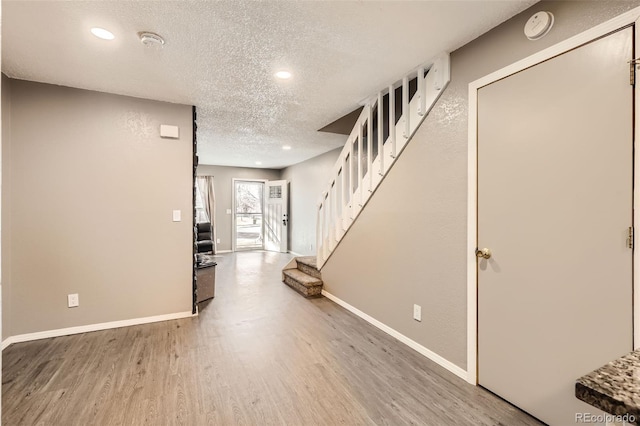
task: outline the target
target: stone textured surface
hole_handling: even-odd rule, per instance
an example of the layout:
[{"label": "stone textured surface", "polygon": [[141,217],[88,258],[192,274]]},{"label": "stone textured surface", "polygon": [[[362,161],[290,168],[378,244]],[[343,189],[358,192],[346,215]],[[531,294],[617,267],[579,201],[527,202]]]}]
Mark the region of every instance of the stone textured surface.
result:
[{"label": "stone textured surface", "polygon": [[317,270],[316,265],[316,256],[308,256],[306,257],[296,257],[297,269],[289,269],[283,271],[283,282],[291,287],[306,297],[317,296],[321,294],[323,286],[320,271]]},{"label": "stone textured surface", "polygon": [[310,297],[320,295],[322,290],[322,285],[310,286],[308,287],[302,284],[298,281],[289,275],[285,274],[284,283],[300,293],[301,294],[306,297]]},{"label": "stone textured surface", "polygon": [[321,279],[321,272],[317,269],[316,256],[310,256],[308,257],[300,257],[296,258],[297,263],[298,265],[298,269],[306,274],[316,278]]},{"label": "stone textured surface", "polygon": [[576,383],[575,393],[577,398],[608,413],[618,415],[630,414],[640,421],[640,350],[636,350],[618,359],[611,362],[578,379]]},{"label": "stone textured surface", "polygon": [[298,269],[306,274],[311,276],[315,278],[321,279],[321,275],[320,271],[319,271],[313,267],[310,266],[303,263],[298,263]]},{"label": "stone textured surface", "polygon": [[311,287],[321,285],[322,281],[319,279],[311,276],[303,272],[298,269],[292,269],[290,270],[285,270],[284,272],[285,276],[288,276],[297,281],[302,285],[306,287]]},{"label": "stone textured surface", "polygon": [[297,263],[307,265],[313,268],[317,269],[317,256],[303,256],[299,257],[296,257],[296,261]]}]

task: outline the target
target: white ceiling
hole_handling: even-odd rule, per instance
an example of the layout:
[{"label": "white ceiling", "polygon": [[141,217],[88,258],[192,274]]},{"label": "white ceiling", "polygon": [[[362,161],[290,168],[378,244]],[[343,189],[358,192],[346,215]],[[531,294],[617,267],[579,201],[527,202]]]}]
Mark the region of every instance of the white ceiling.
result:
[{"label": "white ceiling", "polygon": [[[196,105],[198,113],[198,148],[201,164],[244,166],[278,168],[297,163],[343,145],[345,136],[316,132],[320,128],[356,108],[361,101],[443,50],[452,51],[533,4],[536,0],[502,1],[320,1],[312,2],[290,1],[8,1],[2,2],[2,71],[10,77],[172,102]],[[167,40],[163,50],[146,49],[138,40],[138,31],[152,31],[160,34]],[[112,41],[100,40],[89,33],[93,26],[109,29],[117,37]],[[279,69],[291,70],[293,79],[278,82],[272,75]],[[284,151],[282,145],[292,145],[292,150]]]}]

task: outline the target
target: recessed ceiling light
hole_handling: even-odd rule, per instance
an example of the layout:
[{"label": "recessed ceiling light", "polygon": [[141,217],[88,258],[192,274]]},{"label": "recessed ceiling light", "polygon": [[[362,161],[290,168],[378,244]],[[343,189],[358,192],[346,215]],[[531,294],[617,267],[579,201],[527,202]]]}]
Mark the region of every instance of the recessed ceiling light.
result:
[{"label": "recessed ceiling light", "polygon": [[255,164],[258,165],[262,165],[262,162],[258,161],[256,161]]},{"label": "recessed ceiling light", "polygon": [[107,40],[112,40],[115,38],[114,34],[107,30],[102,28],[97,27],[93,27],[92,29],[91,27],[91,33],[95,36],[102,39]]},{"label": "recessed ceiling light", "polygon": [[291,78],[292,75],[291,72],[282,70],[284,71],[279,71],[275,73],[275,76],[278,78],[283,79],[287,79]]},{"label": "recessed ceiling light", "polygon": [[286,150],[291,150],[292,147],[287,145],[281,147],[283,148],[281,149]]}]

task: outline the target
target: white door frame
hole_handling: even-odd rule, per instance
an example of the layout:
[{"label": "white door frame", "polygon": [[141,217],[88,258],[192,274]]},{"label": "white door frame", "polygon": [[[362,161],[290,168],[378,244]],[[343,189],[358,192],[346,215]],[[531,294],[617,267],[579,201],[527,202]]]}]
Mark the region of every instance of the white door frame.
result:
[{"label": "white door frame", "polygon": [[[640,6],[619,16],[510,65],[475,81],[469,84],[468,145],[468,188],[467,259],[467,381],[477,386],[477,259],[475,253],[477,245],[477,109],[477,95],[480,88],[552,58],[612,32],[635,23],[640,17]],[[640,173],[635,173],[634,192],[634,223],[636,227],[640,226]],[[634,295],[633,306],[640,306],[640,256],[634,256]],[[634,349],[640,347],[640,313],[633,309]],[[640,129],[640,112],[639,93],[640,79],[634,88],[636,104],[634,122],[635,128]],[[640,164],[640,150],[635,150],[635,164]],[[635,46],[640,46],[640,36],[636,33]]]},{"label": "white door frame", "polygon": [[[232,251],[235,252],[237,251],[236,242],[237,239],[236,234],[236,228],[235,224],[236,220],[236,182],[262,182],[265,186],[268,180],[264,179],[238,178],[232,178],[232,192],[231,190],[232,198]],[[262,232],[264,237],[264,208],[265,204],[264,195],[263,196],[263,205],[262,207],[263,211]],[[263,250],[264,248],[264,238],[263,240]]]},{"label": "white door frame", "polygon": [[[268,180],[265,184],[264,205],[265,211],[263,217],[266,216],[270,197],[269,184],[278,182],[284,187],[283,191],[284,197],[282,197],[283,201],[280,203],[283,207],[283,213],[286,217],[287,222],[284,226],[283,238],[281,238],[280,245],[277,252],[285,253],[289,252],[288,240],[289,238],[289,213],[288,209],[289,203],[288,196],[289,198],[289,187],[290,181],[286,179],[279,179],[277,180]],[[264,249],[267,250],[267,221],[263,219],[264,239]],[[283,216],[278,219],[278,226],[282,227],[282,221],[286,219]],[[283,243],[287,247],[283,252]]]}]

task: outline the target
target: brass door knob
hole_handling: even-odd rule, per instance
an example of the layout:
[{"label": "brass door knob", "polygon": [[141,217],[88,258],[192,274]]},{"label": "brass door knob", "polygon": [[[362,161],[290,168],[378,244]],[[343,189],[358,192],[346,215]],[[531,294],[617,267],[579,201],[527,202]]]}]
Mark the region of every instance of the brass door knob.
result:
[{"label": "brass door knob", "polygon": [[491,256],[491,252],[488,248],[484,248],[482,249],[476,249],[475,252],[476,256],[479,258],[489,259]]}]

